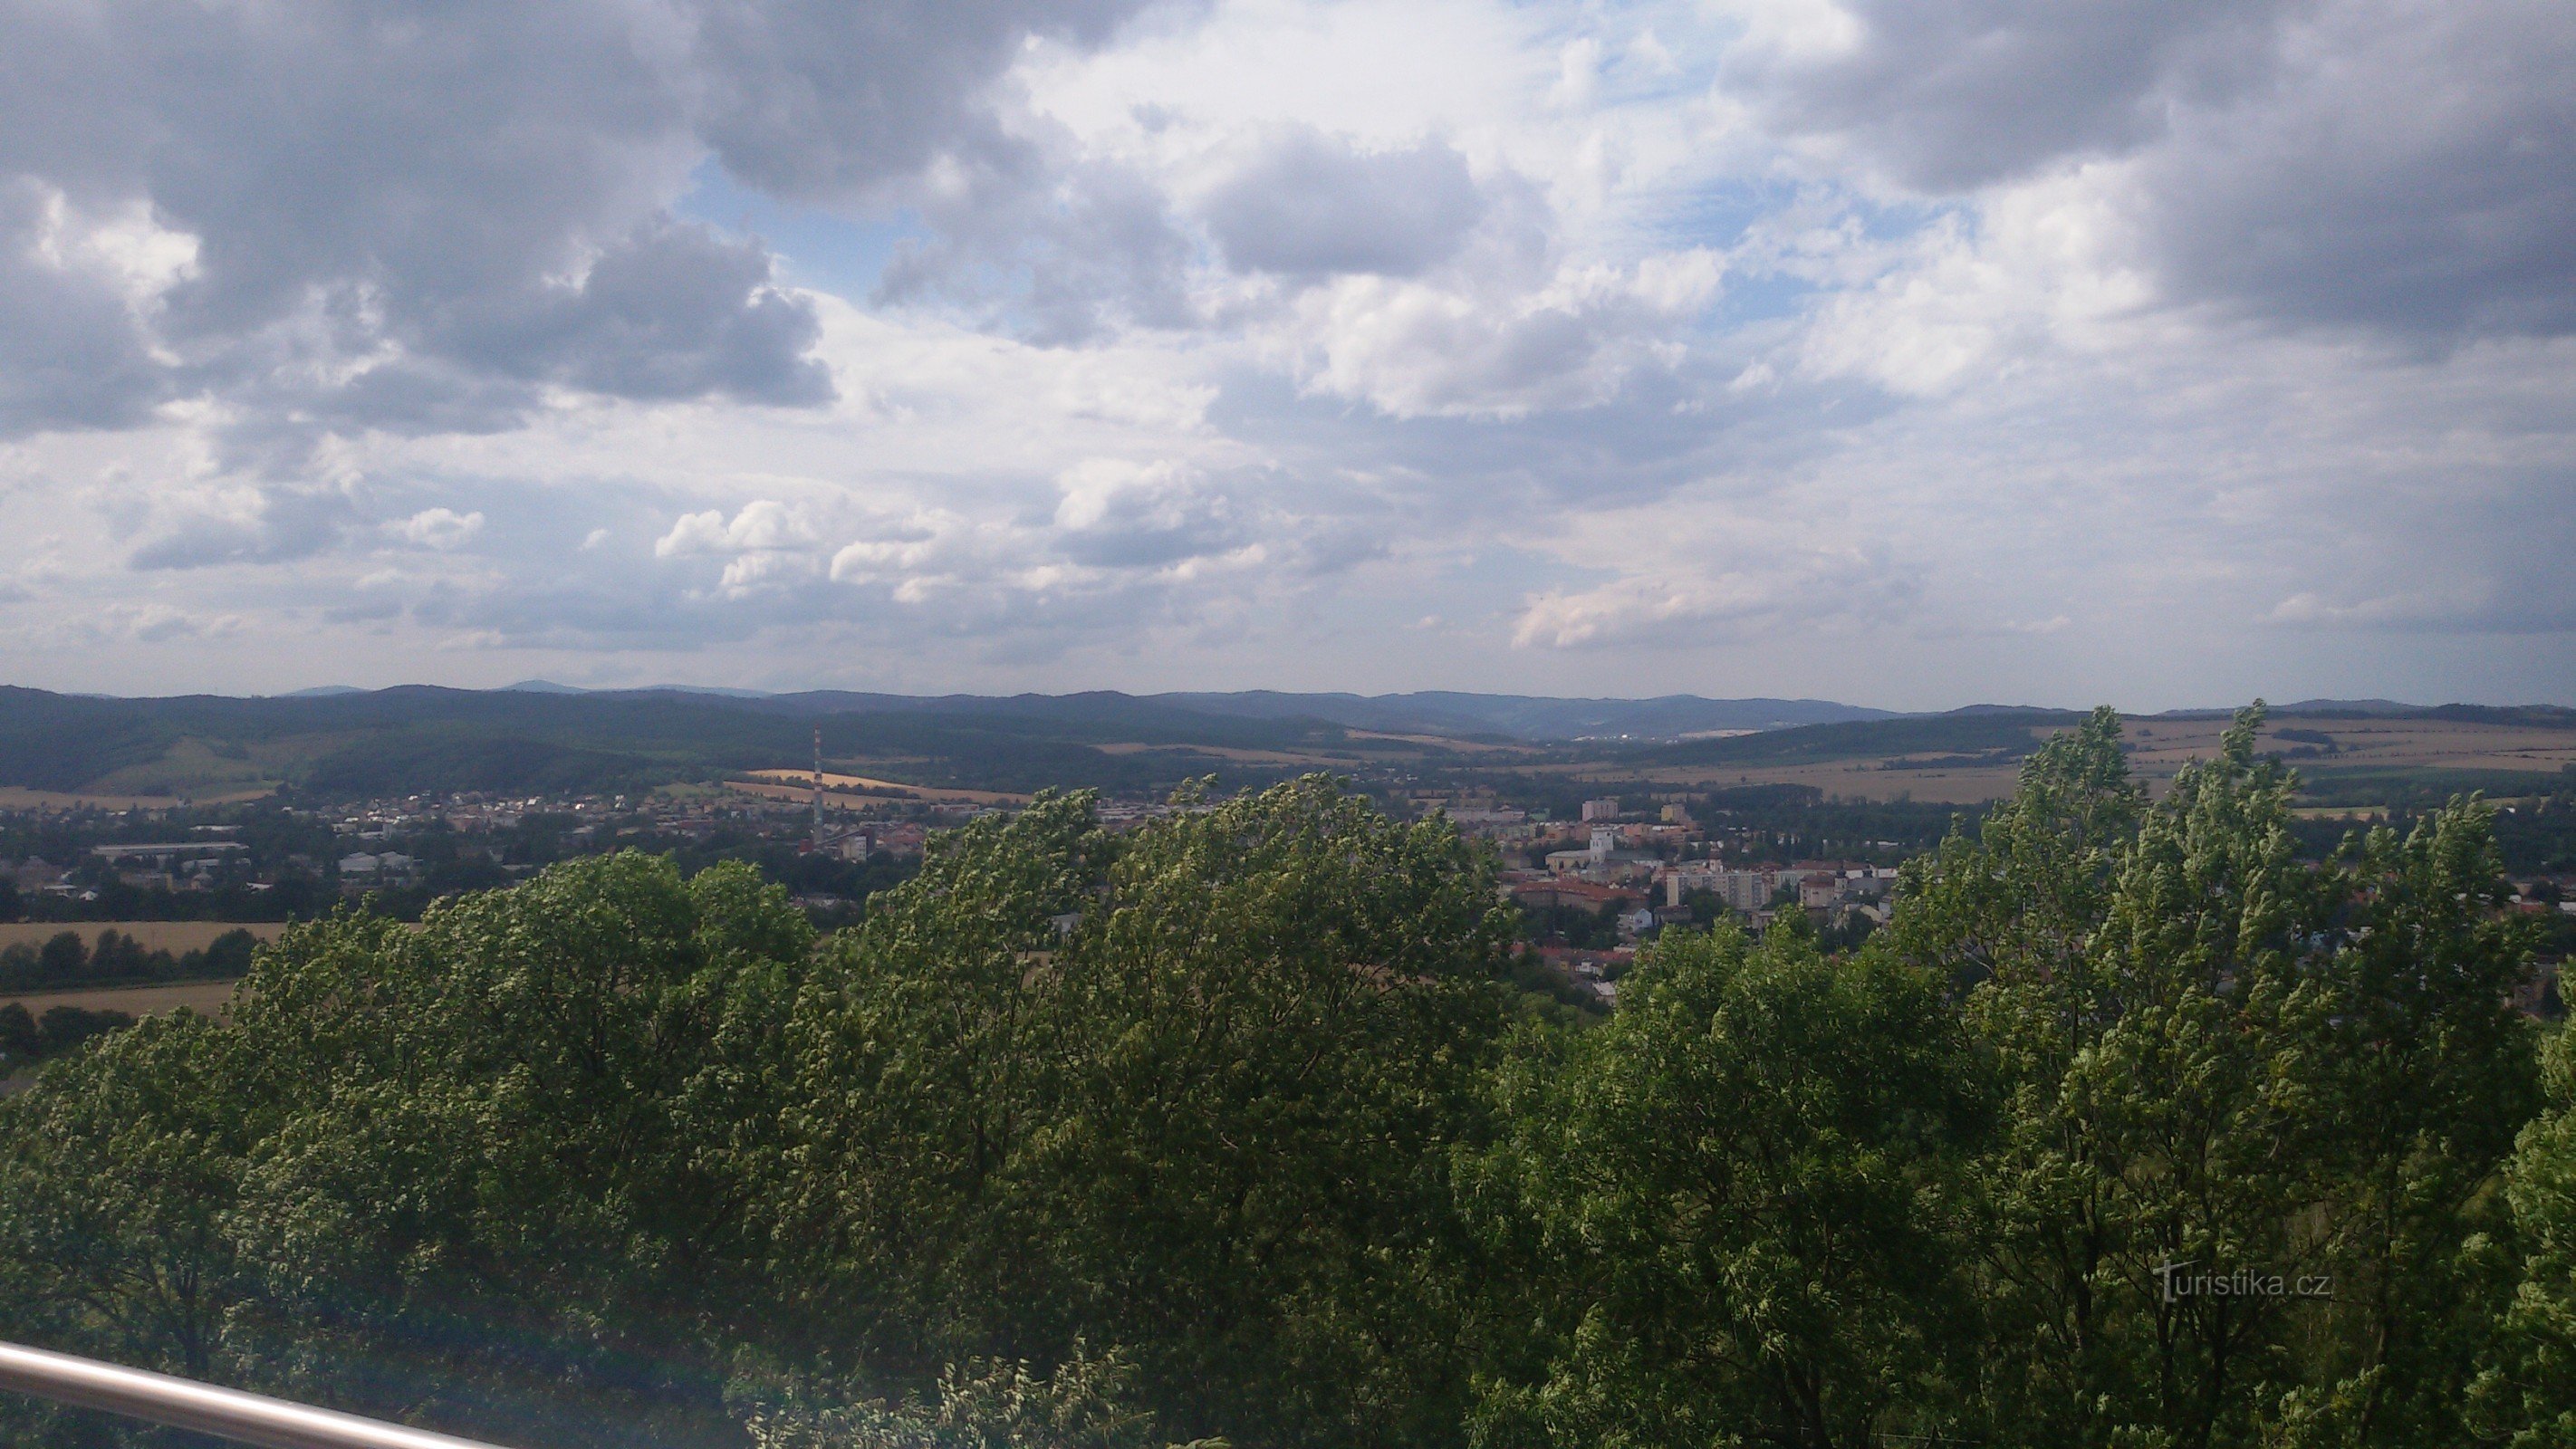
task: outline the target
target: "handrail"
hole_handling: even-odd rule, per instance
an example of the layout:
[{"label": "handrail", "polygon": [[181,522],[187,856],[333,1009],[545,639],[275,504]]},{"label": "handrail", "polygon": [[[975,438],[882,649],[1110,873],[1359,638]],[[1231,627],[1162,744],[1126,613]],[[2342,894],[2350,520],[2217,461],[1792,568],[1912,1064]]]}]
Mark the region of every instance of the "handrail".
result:
[{"label": "handrail", "polygon": [[101,1410],[270,1449],[495,1449],[491,1445],[95,1360],[0,1342],[0,1390],[12,1390],[83,1408]]}]

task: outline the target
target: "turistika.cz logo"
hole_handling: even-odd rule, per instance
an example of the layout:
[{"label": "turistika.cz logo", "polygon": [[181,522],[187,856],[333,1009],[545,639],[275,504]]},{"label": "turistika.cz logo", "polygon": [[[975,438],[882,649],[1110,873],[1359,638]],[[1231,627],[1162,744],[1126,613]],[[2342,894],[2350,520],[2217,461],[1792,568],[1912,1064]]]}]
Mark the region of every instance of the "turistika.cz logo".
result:
[{"label": "turistika.cz logo", "polygon": [[2189,1298],[2240,1297],[2332,1298],[2333,1288],[2331,1275],[2311,1274],[2294,1277],[2261,1273],[2241,1268],[2229,1273],[2185,1272],[2196,1265],[2196,1260],[2163,1263],[2153,1270],[2160,1281],[2163,1302],[2170,1304]]}]

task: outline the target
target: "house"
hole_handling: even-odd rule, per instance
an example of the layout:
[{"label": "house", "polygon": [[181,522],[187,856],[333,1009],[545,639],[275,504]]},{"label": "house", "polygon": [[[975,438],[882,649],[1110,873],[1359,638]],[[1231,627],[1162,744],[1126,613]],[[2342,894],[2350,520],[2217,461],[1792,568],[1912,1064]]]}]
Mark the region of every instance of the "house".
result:
[{"label": "house", "polygon": [[1583,801],[1580,808],[1580,819],[1584,822],[1615,820],[1621,812],[1619,799],[1614,798],[1604,798]]}]

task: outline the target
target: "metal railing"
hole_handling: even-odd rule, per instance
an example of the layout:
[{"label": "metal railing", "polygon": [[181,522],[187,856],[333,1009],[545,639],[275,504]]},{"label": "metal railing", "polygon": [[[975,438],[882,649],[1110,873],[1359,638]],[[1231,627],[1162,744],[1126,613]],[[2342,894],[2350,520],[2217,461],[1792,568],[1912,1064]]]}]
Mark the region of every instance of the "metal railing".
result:
[{"label": "metal railing", "polygon": [[490,1445],[94,1360],[0,1342],[0,1390],[12,1390],[73,1406],[103,1411],[272,1449],[495,1449]]}]

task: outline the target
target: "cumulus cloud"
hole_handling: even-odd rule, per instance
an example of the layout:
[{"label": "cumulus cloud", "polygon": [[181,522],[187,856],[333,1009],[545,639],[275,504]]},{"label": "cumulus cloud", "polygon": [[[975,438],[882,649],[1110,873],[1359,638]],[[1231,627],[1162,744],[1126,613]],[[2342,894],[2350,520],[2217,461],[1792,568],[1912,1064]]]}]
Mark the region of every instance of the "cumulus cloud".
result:
[{"label": "cumulus cloud", "polygon": [[1065,154],[1064,147],[1020,138],[995,138],[990,144],[953,153],[904,195],[935,230],[929,237],[906,240],[886,267],[872,296],[880,305],[947,304],[964,309],[982,325],[1013,332],[1045,345],[1079,344],[1106,338],[1122,326],[1181,327],[1198,316],[1184,282],[1189,245],[1174,223],[1168,196],[1141,174],[1119,163]]},{"label": "cumulus cloud", "polygon": [[164,368],[151,356],[148,337],[129,299],[101,268],[82,265],[77,246],[79,226],[61,193],[22,176],[0,183],[0,438],[56,427],[119,427],[141,422],[170,387]]},{"label": "cumulus cloud", "polygon": [[1577,649],[1637,645],[1734,643],[1791,627],[1890,618],[1919,594],[1922,585],[1917,570],[1894,564],[1881,546],[1794,549],[1785,555],[1714,572],[1665,576],[1627,575],[1586,589],[1552,589],[1527,599],[1515,622],[1512,643],[1519,648]]},{"label": "cumulus cloud", "polygon": [[1062,551],[1078,563],[1111,568],[1158,567],[1229,550],[1247,541],[1247,524],[1232,501],[1195,469],[1165,461],[1140,466],[1120,460],[1092,458],[1074,466],[1059,480],[1064,494],[1054,516]]},{"label": "cumulus cloud", "polygon": [[1963,680],[2163,679],[2165,690],[2489,694],[2569,688],[2568,483],[2576,478],[2576,180],[2576,29],[2552,0],[1905,0],[1724,0],[1712,9],[1489,2],[606,0],[389,12],[360,0],[268,7],[87,0],[0,9],[0,570],[25,676],[84,687],[231,687],[302,660],[339,678],[433,657],[465,679],[532,675],[1060,688],[1205,682],[1790,692],[1952,704]]},{"label": "cumulus cloud", "polygon": [[332,486],[246,485],[194,489],[154,511],[155,521],[129,557],[129,566],[138,571],[187,570],[226,564],[274,564],[308,558],[337,544],[363,523],[360,512],[346,491]]},{"label": "cumulus cloud", "polygon": [[2138,179],[2148,200],[2143,229],[2175,291],[2290,325],[2358,327],[2428,344],[2510,334],[2562,335],[2576,329],[2576,86],[2576,29],[2564,7],[2541,0],[2472,0],[2435,6],[2344,0],[2287,27],[2274,76],[2263,90],[2179,113],[2171,140],[2142,159]]},{"label": "cumulus cloud", "polygon": [[1366,276],[1347,277],[1299,297],[1294,338],[1306,382],[1317,391],[1368,401],[1394,416],[1440,415],[1514,418],[1540,410],[1584,407],[1609,401],[1636,370],[1675,365],[1686,354],[1674,326],[1711,302],[1723,286],[1723,267],[1711,253],[1693,252],[1649,259],[1633,269],[1570,267],[1528,289],[1468,280],[1448,284]]},{"label": "cumulus cloud", "polygon": [[2565,333],[2576,319],[2576,103],[2563,79],[2576,64],[2576,29],[2550,0],[2469,0],[2431,7],[2398,0],[2120,0],[2076,6],[2021,0],[1868,0],[1848,6],[1835,33],[1741,47],[1728,73],[1772,125],[1929,195],[1974,195],[2092,166],[2092,184],[2120,205],[2140,262],[2169,297],[2286,325],[2355,327],[2419,345],[2492,335]]},{"label": "cumulus cloud", "polygon": [[820,536],[801,510],[776,500],[756,500],[741,507],[729,521],[720,509],[684,514],[654,546],[655,556],[666,560],[719,559],[725,563],[717,584],[727,593],[737,594],[812,578],[819,567],[813,552]]},{"label": "cumulus cloud", "polygon": [[787,195],[847,195],[913,173],[966,138],[987,139],[994,132],[987,89],[1033,37],[1097,45],[1149,0],[901,0],[855,5],[832,0],[699,0],[692,53],[702,70],[699,126],[735,175]]},{"label": "cumulus cloud", "polygon": [[1342,139],[1301,128],[1269,141],[1202,203],[1202,215],[1229,262],[1237,268],[1303,276],[1362,272],[1410,277],[1455,255],[1486,206],[1462,154],[1445,144],[1428,140],[1408,149],[1367,152]]},{"label": "cumulus cloud", "polygon": [[[97,3],[13,8],[0,23],[0,428],[131,426],[159,398],[206,393],[327,430],[468,431],[515,426],[552,386],[636,400],[709,398],[804,407],[831,400],[811,300],[776,286],[765,247],[674,218],[669,208],[708,147],[738,176],[782,194],[849,194],[918,172],[938,155],[992,139],[990,87],[1032,36],[1096,43],[1137,6],[1130,0],[1067,5],[587,0],[535,7],[468,6],[397,16],[359,0],[276,7]],[[190,250],[191,265],[141,311],[82,268],[31,256],[48,203],[83,210],[141,208]]]},{"label": "cumulus cloud", "polygon": [[2013,178],[2073,154],[2119,154],[2161,134],[2174,108],[2226,98],[2263,78],[2277,25],[2304,0],[2114,0],[2070,6],[2042,0],[1856,0],[1804,27],[1763,27],[1729,60],[1729,79],[1764,100],[1774,126],[1833,137],[1909,184],[1933,190],[1955,190]]},{"label": "cumulus cloud", "polygon": [[446,507],[435,507],[418,512],[387,527],[388,531],[405,541],[420,547],[444,550],[460,547],[482,532],[486,521],[481,511],[462,514]]}]

